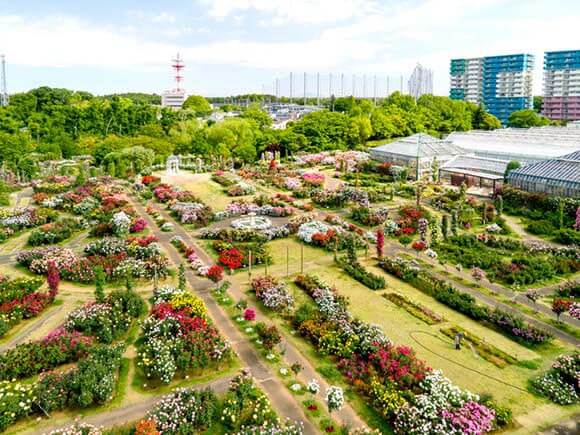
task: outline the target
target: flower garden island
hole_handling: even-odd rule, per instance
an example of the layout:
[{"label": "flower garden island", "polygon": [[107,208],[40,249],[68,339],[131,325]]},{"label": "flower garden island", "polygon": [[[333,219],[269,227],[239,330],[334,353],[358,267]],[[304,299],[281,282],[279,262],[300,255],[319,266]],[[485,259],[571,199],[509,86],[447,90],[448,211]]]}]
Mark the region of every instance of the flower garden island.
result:
[{"label": "flower garden island", "polygon": [[[283,158],[271,153],[254,164],[231,164],[214,160],[188,168],[144,166],[120,179],[80,163],[14,188],[9,205],[0,211],[0,431],[11,433],[83,434],[294,434],[329,433],[434,434],[535,433],[580,413],[580,290],[580,201],[528,194],[505,185],[488,197],[469,196],[464,185],[452,188],[433,178],[410,181],[402,168],[373,160],[361,151],[330,151]],[[561,223],[548,237],[537,227],[538,216]]]}]

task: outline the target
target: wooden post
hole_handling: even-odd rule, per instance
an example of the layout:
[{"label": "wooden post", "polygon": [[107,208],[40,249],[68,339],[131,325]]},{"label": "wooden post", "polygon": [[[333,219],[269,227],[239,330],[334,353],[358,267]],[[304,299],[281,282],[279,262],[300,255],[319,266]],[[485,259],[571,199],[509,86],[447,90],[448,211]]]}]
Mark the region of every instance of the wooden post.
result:
[{"label": "wooden post", "polygon": [[287,259],[286,264],[286,276],[288,279],[289,275],[289,248],[287,244],[286,247],[286,255]]},{"label": "wooden post", "polygon": [[249,279],[251,279],[252,269],[252,250],[248,251],[248,273]]}]

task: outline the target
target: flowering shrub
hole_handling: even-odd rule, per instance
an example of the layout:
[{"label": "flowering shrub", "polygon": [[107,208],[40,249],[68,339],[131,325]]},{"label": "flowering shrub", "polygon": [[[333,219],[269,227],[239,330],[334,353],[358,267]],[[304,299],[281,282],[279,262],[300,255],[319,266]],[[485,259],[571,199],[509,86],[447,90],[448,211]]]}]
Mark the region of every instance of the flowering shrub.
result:
[{"label": "flowering shrub", "polygon": [[239,181],[234,184],[228,187],[227,192],[228,196],[241,196],[250,195],[255,193],[255,188],[250,184],[244,181]]},{"label": "flowering shrub", "polygon": [[256,296],[266,307],[275,311],[279,312],[291,309],[294,304],[294,299],[288,292],[285,284],[277,281],[274,277],[268,276],[261,276],[253,279],[251,284]]},{"label": "flowering shrub", "polygon": [[306,173],[302,175],[302,178],[303,182],[311,186],[321,186],[324,184],[325,178],[324,174],[318,173]]},{"label": "flowering shrub", "polygon": [[85,227],[85,223],[83,220],[76,218],[65,218],[56,222],[45,224],[32,231],[29,236],[28,240],[28,244],[32,246],[37,246],[41,245],[58,243],[71,237],[73,233]]},{"label": "flowering shrub", "polygon": [[167,384],[171,382],[178,372],[183,374],[195,369],[207,367],[211,364],[226,360],[230,354],[230,345],[222,339],[219,333],[206,317],[206,308],[202,301],[191,293],[178,289],[166,286],[154,292],[154,304],[150,316],[146,318],[142,325],[142,340],[138,348],[138,364],[144,372],[147,378],[155,379]]},{"label": "flowering shrub", "polygon": [[155,408],[148,413],[145,420],[154,423],[155,433],[171,434],[200,433],[204,432],[212,423],[215,417],[218,406],[218,401],[216,395],[210,390],[205,390],[199,391],[188,389],[178,389],[166,396],[156,404]]},{"label": "flowering shrub", "polygon": [[570,355],[560,355],[555,361],[547,372],[532,381],[532,386],[535,392],[543,396],[547,397],[552,401],[560,405],[568,405],[575,404],[580,402],[580,385],[578,381],[580,378],[580,352],[575,352]]},{"label": "flowering shrub", "polygon": [[256,317],[256,314],[254,310],[247,308],[244,312],[244,320],[249,321],[254,321]]},{"label": "flowering shrub", "polygon": [[300,179],[292,177],[286,177],[284,181],[284,187],[289,190],[294,191],[298,190],[302,188],[302,183]]},{"label": "flowering shrub", "polygon": [[10,280],[6,277],[0,274],[0,337],[6,334],[9,330],[23,319],[27,319],[37,316],[54,301],[55,293],[49,294],[38,292],[43,283],[43,280],[38,278],[18,278]]},{"label": "flowering shrub", "polygon": [[434,372],[426,377],[421,384],[422,394],[415,396],[413,404],[404,406],[399,409],[394,422],[396,433],[416,435],[425,434],[449,434],[460,435],[465,433],[480,434],[491,431],[491,424],[495,417],[495,412],[483,405],[476,403],[480,398],[455,386],[438,371]]},{"label": "flowering shrub", "polygon": [[329,412],[336,410],[340,410],[344,404],[344,394],[342,388],[335,386],[330,386],[326,392],[326,400]]},{"label": "flowering shrub", "polygon": [[138,217],[134,219],[133,220],[131,224],[130,231],[132,233],[138,233],[143,231],[147,226],[147,222],[144,218],[140,217]]},{"label": "flowering shrub", "polygon": [[211,208],[204,204],[199,202],[183,203],[185,202],[179,202],[174,204],[170,207],[171,211],[177,215],[181,223],[194,224],[197,226],[206,226],[210,221],[212,217],[212,213]]},{"label": "flowering shrub", "polygon": [[372,209],[368,207],[356,207],[351,210],[351,215],[352,219],[364,225],[371,226],[379,225],[384,223],[387,219],[389,210],[388,207],[381,207],[377,209]]},{"label": "flowering shrub", "polygon": [[233,270],[241,268],[243,263],[244,257],[242,253],[236,248],[233,248],[221,251],[218,260],[219,263],[231,270]]},{"label": "flowering shrub", "polygon": [[277,423],[277,417],[275,413],[272,409],[268,399],[254,384],[248,371],[242,370],[243,371],[230,382],[230,386],[223,403],[221,420],[229,433],[234,433],[247,425],[256,426],[268,425]]}]

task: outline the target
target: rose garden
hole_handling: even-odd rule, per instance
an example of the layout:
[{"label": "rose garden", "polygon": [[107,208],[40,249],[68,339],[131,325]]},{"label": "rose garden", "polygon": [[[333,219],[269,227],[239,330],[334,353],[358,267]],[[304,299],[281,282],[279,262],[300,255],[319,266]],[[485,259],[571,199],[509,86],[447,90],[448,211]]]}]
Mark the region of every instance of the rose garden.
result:
[{"label": "rose garden", "polygon": [[403,168],[372,161],[366,153],[352,151],[306,154],[281,161],[274,156],[236,169],[215,161],[209,172],[165,173],[153,167],[123,179],[86,175],[84,167],[24,184],[0,214],[0,430],[8,432],[70,434],[157,434],[204,433],[277,434],[325,433],[468,434],[499,433],[531,434],[580,412],[580,246],[580,201],[526,194],[506,186],[487,199],[468,195],[464,186],[454,189],[434,180],[407,181]]}]

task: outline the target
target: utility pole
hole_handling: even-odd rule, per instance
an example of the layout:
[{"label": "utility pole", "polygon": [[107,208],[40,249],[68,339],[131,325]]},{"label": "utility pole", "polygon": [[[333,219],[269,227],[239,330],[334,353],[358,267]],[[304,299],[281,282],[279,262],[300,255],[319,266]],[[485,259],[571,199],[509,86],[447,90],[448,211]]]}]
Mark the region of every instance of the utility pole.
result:
[{"label": "utility pole", "polygon": [[363,93],[362,98],[365,99],[367,95],[366,78],[366,74],[364,74],[363,77]]},{"label": "utility pole", "polygon": [[403,93],[403,75],[401,75],[400,80],[400,92],[403,96],[404,91]]},{"label": "utility pole", "polygon": [[387,76],[386,87],[386,96],[389,97],[390,95],[390,80],[389,76]]},{"label": "utility pole", "polygon": [[280,92],[279,85],[279,78],[276,78],[275,82],[275,86],[276,98],[278,101],[280,97],[279,90]]},{"label": "utility pole", "polygon": [[344,97],[344,73],[341,73],[341,89],[340,96],[343,97]]},{"label": "utility pole", "polygon": [[307,75],[306,72],[304,72],[303,79],[303,92],[304,106],[308,105],[307,104],[306,97],[307,79]]},{"label": "utility pole", "polygon": [[332,97],[333,89],[332,77],[332,73],[329,73],[329,98]]},{"label": "utility pole", "polygon": [[6,77],[5,55],[3,53],[0,57],[0,87],[1,85],[0,92],[0,106],[7,106],[9,102],[9,98],[7,90]]},{"label": "utility pole", "polygon": [[317,76],[317,106],[320,106],[320,74],[318,71]]}]

